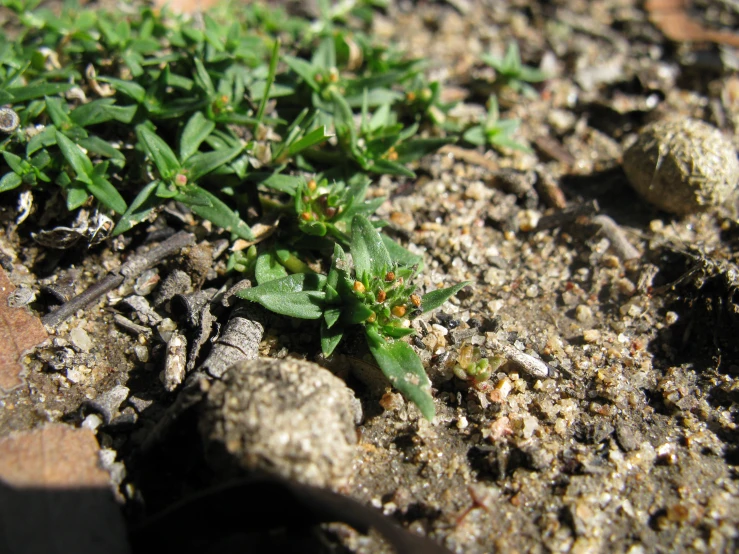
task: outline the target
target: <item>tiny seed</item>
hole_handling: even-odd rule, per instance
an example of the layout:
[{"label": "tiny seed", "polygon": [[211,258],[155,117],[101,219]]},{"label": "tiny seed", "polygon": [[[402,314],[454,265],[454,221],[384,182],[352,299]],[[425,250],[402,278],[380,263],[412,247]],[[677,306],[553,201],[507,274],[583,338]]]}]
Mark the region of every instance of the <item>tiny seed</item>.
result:
[{"label": "tiny seed", "polygon": [[414,294],[410,295],[410,299],[413,304],[417,308],[421,306],[421,299],[418,295]]},{"label": "tiny seed", "polygon": [[380,290],[377,294],[377,301],[381,303],[385,301],[386,297],[386,293],[384,290]]},{"label": "tiny seed", "polygon": [[355,281],[353,287],[355,291],[361,293],[365,292],[366,289],[364,285],[361,281]]},{"label": "tiny seed", "polygon": [[385,281],[387,282],[391,282],[395,280],[395,276],[394,272],[388,272],[385,277]]},{"label": "tiny seed", "polygon": [[405,306],[394,306],[391,310],[392,314],[397,317],[402,317],[406,314],[406,310]]}]

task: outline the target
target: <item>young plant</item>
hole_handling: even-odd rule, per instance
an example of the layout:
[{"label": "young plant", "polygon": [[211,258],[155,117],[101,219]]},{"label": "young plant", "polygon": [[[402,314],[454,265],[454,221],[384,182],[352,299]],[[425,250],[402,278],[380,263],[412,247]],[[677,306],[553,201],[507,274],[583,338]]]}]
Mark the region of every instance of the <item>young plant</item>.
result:
[{"label": "young plant", "polygon": [[482,357],[480,348],[467,343],[460,348],[457,364],[453,367],[454,374],[460,379],[471,382],[475,387],[479,387],[489,379],[493,372],[497,370],[505,361],[504,357],[496,356],[491,359],[486,357]]},{"label": "young plant", "polygon": [[489,99],[488,104],[488,112],[485,121],[468,129],[463,136],[464,140],[470,143],[478,146],[489,145],[495,147],[504,147],[526,152],[532,152],[527,146],[516,141],[513,136],[520,124],[520,119],[508,119],[504,120],[500,119],[499,109],[496,96],[492,95]]},{"label": "young plant", "polygon": [[288,316],[305,319],[321,320],[321,347],[324,355],[329,356],[341,341],[348,326],[359,325],[363,327],[369,349],[381,370],[393,386],[416,404],[427,419],[433,419],[435,410],[430,391],[430,383],[420,359],[410,345],[400,339],[415,332],[410,325],[410,317],[434,310],[469,283],[465,282],[443,289],[433,291],[422,296],[416,294],[413,282],[418,270],[415,258],[407,259],[401,251],[393,249],[397,254],[393,256],[386,242],[368,219],[362,215],[355,215],[352,222],[350,245],[351,261],[339,244],[335,244],[334,255],[328,276],[312,273],[299,273],[265,282],[255,287],[238,292],[241,297],[260,304],[273,312]]},{"label": "young plant", "polygon": [[536,90],[528,83],[536,83],[544,81],[548,78],[547,74],[536,68],[523,64],[521,60],[519,48],[517,42],[511,42],[503,58],[499,58],[486,54],[481,55],[482,60],[496,70],[495,85],[500,88],[507,87],[530,98],[535,98],[537,94]]}]

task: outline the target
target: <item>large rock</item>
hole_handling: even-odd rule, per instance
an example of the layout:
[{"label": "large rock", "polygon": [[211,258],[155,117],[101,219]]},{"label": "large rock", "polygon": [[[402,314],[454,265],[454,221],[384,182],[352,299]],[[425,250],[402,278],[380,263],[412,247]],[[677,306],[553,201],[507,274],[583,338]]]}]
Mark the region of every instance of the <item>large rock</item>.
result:
[{"label": "large rock", "polygon": [[200,425],[210,462],[217,468],[236,465],[249,470],[263,470],[310,485],[336,487],[341,485],[352,472],[356,440],[355,424],[361,420],[361,405],[347,385],[327,370],[313,363],[292,359],[263,359],[241,361],[227,371],[223,379],[212,385],[205,402]]}]

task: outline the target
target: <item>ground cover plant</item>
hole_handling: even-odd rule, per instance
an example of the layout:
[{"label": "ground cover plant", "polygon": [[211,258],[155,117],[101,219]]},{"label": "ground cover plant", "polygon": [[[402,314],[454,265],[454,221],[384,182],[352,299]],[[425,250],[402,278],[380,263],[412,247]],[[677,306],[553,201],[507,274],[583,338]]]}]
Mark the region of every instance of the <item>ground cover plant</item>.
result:
[{"label": "ground cover plant", "polygon": [[[177,202],[250,246],[232,253],[228,268],[254,278],[259,286],[244,296],[278,312],[302,318],[323,313],[322,348],[329,355],[340,340],[344,323],[363,323],[375,360],[396,386],[416,402],[427,417],[434,416],[422,363],[400,338],[411,331],[396,324],[414,311],[436,308],[464,284],[426,294],[416,306],[408,303],[418,298],[409,282],[421,268],[421,259],[376,230],[383,222],[367,220],[385,199],[364,200],[373,179],[382,174],[414,178],[410,163],[457,139],[460,128],[446,117],[452,105],[440,102],[440,83],[426,81],[422,62],[376,44],[361,32],[349,31],[343,24],[347,17],[371,18],[371,4],[356,3],[348,13],[322,2],[319,22],[280,16],[259,6],[242,7],[237,18],[204,15],[196,21],[145,7],[125,18],[67,5],[61,16],[39,6],[39,0],[4,0],[3,5],[14,13],[18,36],[0,36],[0,103],[7,105],[0,151],[0,192],[19,191],[25,214],[46,208],[64,222],[63,202],[69,212],[90,208],[115,223],[95,232],[95,240],[130,232],[139,224],[153,220],[169,202]],[[463,138],[471,143],[524,148],[509,137],[518,123],[500,120],[493,96],[487,121],[468,129]],[[296,309],[279,309],[269,303],[265,290],[294,287]],[[334,255],[328,279],[310,277],[309,261]],[[279,221],[271,233],[255,236],[253,224]],[[376,284],[397,273],[396,284],[381,292]],[[403,365],[415,376],[413,383],[398,380]],[[348,245],[355,261],[353,278],[344,253]],[[354,278],[366,291],[338,285]],[[361,258],[364,250],[380,258]]]}]

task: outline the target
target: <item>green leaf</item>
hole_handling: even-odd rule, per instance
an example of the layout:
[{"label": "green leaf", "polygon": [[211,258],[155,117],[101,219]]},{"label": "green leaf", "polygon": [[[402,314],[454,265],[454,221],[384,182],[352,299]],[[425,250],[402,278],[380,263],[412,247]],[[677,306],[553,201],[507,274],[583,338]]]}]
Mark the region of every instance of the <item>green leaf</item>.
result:
[{"label": "green leaf", "polygon": [[114,120],[127,124],[131,122],[138,109],[137,105],[125,106],[118,106],[114,105],[115,100],[111,99],[100,99],[78,106],[69,116],[72,121],[83,127],[91,125],[98,124]]},{"label": "green leaf", "polygon": [[342,339],[344,334],[344,329],[340,326],[329,327],[325,321],[321,325],[320,333],[322,354],[326,357],[330,356]]},{"label": "green leaf", "polygon": [[275,39],[269,65],[268,74],[264,90],[258,110],[256,118],[255,129],[260,125],[262,120],[269,96],[270,90],[275,78],[279,56],[280,43],[279,39]]},{"label": "green leaf", "polygon": [[139,140],[148,156],[152,159],[162,177],[167,180],[172,178],[180,169],[180,164],[171,148],[155,133],[143,124],[136,127],[136,132]]},{"label": "green leaf", "polygon": [[237,293],[239,297],[252,301],[257,302],[259,297],[263,294],[285,294],[306,291],[322,291],[326,283],[326,277],[320,274],[298,273],[279,279],[273,280],[255,287],[242,290]]},{"label": "green leaf", "polygon": [[140,104],[143,104],[146,98],[146,90],[142,86],[135,82],[109,77],[99,76],[98,80],[112,85],[115,90],[131,98]]},{"label": "green leaf", "polygon": [[469,280],[447,288],[446,288],[433,291],[424,295],[421,300],[421,308],[424,313],[429,312],[439,307],[452,296],[453,296],[463,288],[471,283]]},{"label": "green leaf", "polygon": [[381,174],[397,175],[411,178],[415,178],[416,174],[400,163],[384,159],[377,159],[369,168],[370,172]]},{"label": "green leaf", "polygon": [[325,297],[325,293],[320,291],[300,291],[302,292],[280,293],[268,293],[260,294],[256,301],[268,310],[283,315],[303,319],[319,319],[323,314],[323,306]]},{"label": "green leaf", "polygon": [[89,197],[89,192],[83,187],[71,185],[66,189],[67,193],[66,201],[67,209],[70,211],[74,210],[86,203]]},{"label": "green leaf", "polygon": [[466,130],[463,135],[463,139],[467,142],[474,145],[479,146],[485,145],[487,141],[487,137],[484,129],[482,125],[476,125]]},{"label": "green leaf", "polygon": [[60,127],[71,126],[73,123],[69,115],[66,110],[66,103],[61,97],[45,97],[46,110],[55,127]]},{"label": "green leaf", "polygon": [[158,203],[158,199],[154,196],[154,192],[160,183],[159,181],[152,181],[142,189],[122,216],[112,232],[112,236],[117,236],[129,230],[139,223],[147,218],[153,209],[154,205]]},{"label": "green leaf", "polygon": [[398,155],[397,162],[403,164],[417,160],[426,155],[435,152],[444,145],[455,142],[454,139],[446,138],[431,138],[427,139],[418,139],[400,143],[395,148]]},{"label": "green leaf", "polygon": [[[96,171],[91,183],[86,185],[89,192],[99,201],[114,212],[121,214],[125,212],[127,208],[126,203],[115,187],[106,179]],[[100,163],[100,166],[105,165]]]},{"label": "green leaf", "polygon": [[183,131],[180,142],[180,158],[183,162],[195,154],[204,140],[209,136],[216,126],[214,122],[206,118],[202,112],[198,111],[190,118]]},{"label": "green leaf", "polygon": [[314,77],[316,72],[316,68],[304,59],[286,55],[283,57],[283,61],[316,92],[320,92],[320,88],[316,82]]},{"label": "green leaf", "polygon": [[188,179],[193,182],[198,180],[205,175],[234,159],[244,148],[242,146],[226,150],[219,150],[203,153],[199,153],[192,156],[183,164],[183,168],[188,171]]},{"label": "green leaf", "polygon": [[11,190],[20,186],[22,182],[22,178],[14,172],[11,172],[4,175],[0,180],[0,192],[5,192]]},{"label": "green leaf", "polygon": [[263,253],[257,258],[255,268],[255,277],[258,284],[260,285],[270,281],[286,277],[287,276],[287,272],[284,267],[279,262],[273,252],[270,251]]},{"label": "green leaf", "polygon": [[384,234],[380,235],[389,253],[391,258],[395,264],[408,267],[417,266],[419,271],[422,267],[423,263],[423,256],[413,254],[408,250],[388,236]]},{"label": "green leaf", "polygon": [[254,240],[254,236],[251,230],[247,224],[241,220],[237,213],[234,211],[222,201],[211,193],[196,185],[188,185],[187,187],[183,187],[182,192],[178,193],[174,198],[189,206],[192,212],[206,219],[245,240]]},{"label": "green leaf", "polygon": [[290,175],[261,173],[251,173],[248,177],[250,181],[254,181],[257,183],[277,191],[286,193],[293,197],[296,193],[298,187],[305,183],[304,178]]},{"label": "green leaf", "polygon": [[354,263],[357,277],[361,280],[364,276],[383,276],[391,266],[392,261],[389,253],[379,233],[369,221],[363,215],[356,215],[352,222],[352,232],[350,249]]},{"label": "green leaf", "polygon": [[97,136],[90,136],[86,138],[78,140],[78,142],[82,147],[91,152],[100,156],[104,156],[120,162],[121,168],[125,163],[126,159],[124,154],[119,150],[113,147],[111,144]]},{"label": "green leaf", "polygon": [[88,185],[92,185],[93,166],[91,161],[78,145],[74,143],[62,133],[57,130],[57,144],[65,158],[76,174],[76,178]]},{"label": "green leaf", "polygon": [[[333,307],[327,308],[324,312],[324,320],[328,329],[333,328],[336,323],[339,319],[341,315],[342,311],[341,307]],[[328,284],[326,287],[326,296],[327,302],[329,299],[329,290],[335,293],[335,292]]]},{"label": "green leaf", "polygon": [[9,152],[5,151],[2,154],[6,162],[14,172],[20,175],[25,174],[28,170],[28,166],[27,162],[18,156]]},{"label": "green leaf", "polygon": [[15,87],[5,89],[6,93],[10,94],[13,98],[7,103],[16,104],[39,98],[61,94],[73,88],[74,84],[68,83],[45,83],[39,85]]},{"label": "green leaf", "polygon": [[367,326],[366,330],[368,346],[383,373],[394,387],[402,393],[418,407],[425,418],[430,421],[435,417],[435,407],[430,391],[431,385],[421,361],[413,349],[403,341],[396,341],[389,343],[382,338],[373,326]]},{"label": "green leaf", "polygon": [[327,132],[325,126],[320,126],[309,133],[294,143],[290,145],[289,150],[290,156],[293,156],[306,149],[324,142],[333,135]]},{"label": "green leaf", "polygon": [[198,85],[205,91],[208,96],[215,96],[216,91],[212,81],[201,59],[196,57],[193,60],[195,67],[195,78]]},{"label": "green leaf", "polygon": [[342,309],[342,321],[349,325],[362,323],[366,321],[369,316],[373,313],[372,309],[358,299],[354,298],[351,298]]}]

